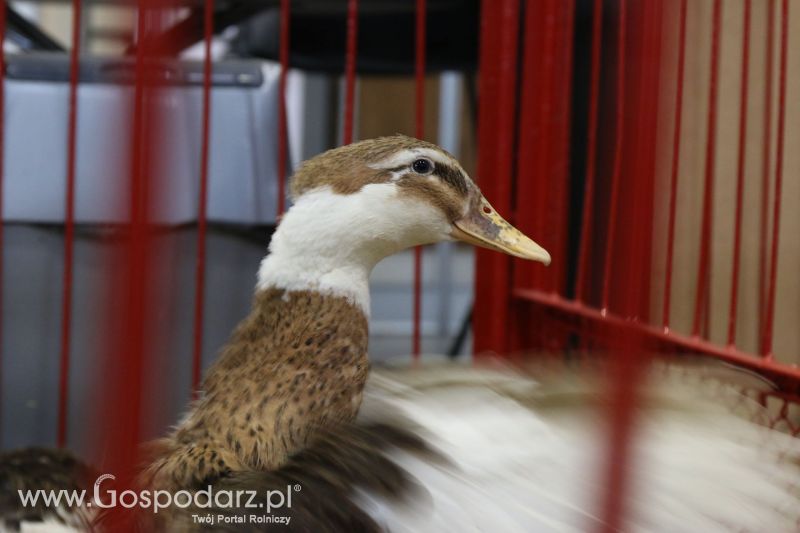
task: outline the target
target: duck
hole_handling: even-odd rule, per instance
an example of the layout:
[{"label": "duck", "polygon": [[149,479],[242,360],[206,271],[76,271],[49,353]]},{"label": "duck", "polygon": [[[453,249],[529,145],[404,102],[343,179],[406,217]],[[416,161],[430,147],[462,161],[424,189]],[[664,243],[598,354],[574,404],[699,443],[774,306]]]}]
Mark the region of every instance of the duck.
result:
[{"label": "duck", "polygon": [[[188,504],[137,513],[137,527],[144,531],[312,531],[316,532],[441,531],[576,532],[602,528],[603,520],[596,499],[604,490],[601,469],[605,451],[603,358],[581,368],[560,357],[526,357],[524,364],[485,358],[480,364],[393,365],[371,368],[368,352],[369,275],[380,260],[405,249],[447,240],[457,240],[546,265],[552,261],[548,252],[506,221],[486,199],[455,157],[432,143],[400,135],[361,141],[322,153],[302,164],[291,179],[292,206],[282,217],[259,268],[252,307],[205,374],[197,397],[168,436],[148,444],[137,485],[147,490],[210,496],[204,506],[195,498]],[[634,449],[635,469],[625,531],[792,531],[800,524],[800,456],[797,439],[769,426],[766,408],[741,391],[770,389],[770,384],[738,370],[703,361],[689,366],[666,362],[649,367]],[[247,501],[218,500],[210,495],[244,494]]]},{"label": "duck", "polygon": [[326,152],[304,163],[290,181],[293,204],[280,221],[260,267],[251,314],[242,321],[201,384],[201,395],[169,437],[158,444],[160,457],[148,467],[147,477],[153,485],[173,490],[236,470],[275,470],[304,448],[317,428],[356,419],[370,367],[367,353],[370,273],[379,261],[406,248],[455,239],[486,246],[523,258],[550,263],[549,253],[503,219],[492,207],[455,158],[434,144],[400,135],[358,142]]}]

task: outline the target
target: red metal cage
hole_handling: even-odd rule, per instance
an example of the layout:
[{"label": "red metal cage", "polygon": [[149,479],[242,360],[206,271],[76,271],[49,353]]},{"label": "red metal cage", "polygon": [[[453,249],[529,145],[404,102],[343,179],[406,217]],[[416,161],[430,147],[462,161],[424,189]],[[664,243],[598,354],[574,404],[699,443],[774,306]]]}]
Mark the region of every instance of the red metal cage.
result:
[{"label": "red metal cage", "polygon": [[[573,4],[569,2],[528,2],[523,16],[516,1],[485,4],[483,14],[481,96],[494,104],[480,108],[481,188],[502,212],[513,212],[516,225],[541,240],[553,255],[553,265],[547,270],[481,251],[477,288],[476,351],[493,350],[503,352],[536,347],[563,347],[566,338],[552,334],[552,321],[566,322],[582,336],[641,334],[651,349],[706,354],[763,373],[788,393],[798,393],[800,374],[791,353],[776,355],[774,337],[793,335],[786,325],[776,332],[776,301],[780,288],[795,284],[777,272],[782,250],[791,253],[789,242],[781,237],[784,172],[788,106],[786,93],[790,2],[757,2],[765,27],[756,34],[765,39],[763,72],[752,72],[752,2],[736,3],[714,1],[709,28],[695,27],[696,35],[687,35],[687,13],[701,19],[701,3],[594,2],[591,48],[575,52],[591,58],[586,131],[571,130],[574,96],[571,90]],[[676,245],[688,237],[676,231],[676,212],[680,211],[681,148],[697,134],[681,129],[685,97],[686,43],[691,36],[695,45],[708,45],[706,131],[701,141],[705,156],[693,290],[679,293],[674,286]],[[740,57],[738,110],[738,129],[733,147],[719,145],[720,44],[723,31],[722,10],[742,10],[743,41],[735,44]],[[711,248],[723,230],[712,228],[716,211],[725,207],[714,197],[719,163],[728,153],[735,162],[735,200],[729,211],[733,236],[729,258]],[[766,191],[757,207],[762,238],[757,256],[762,275],[743,277],[740,264],[755,253],[742,251],[744,187],[748,179]],[[777,85],[777,108],[760,117],[767,125],[756,132],[748,123],[749,86],[761,75],[766,86]],[[757,288],[759,304],[757,341],[742,347],[738,303],[744,284]],[[717,261],[730,263],[727,310],[710,302]],[[745,169],[746,142],[763,142],[762,171]],[[692,298],[691,324],[675,326],[674,298]],[[578,169],[570,146],[578,135],[586,135],[584,166]],[[724,314],[722,332],[709,330],[716,313]],[[659,209],[667,215],[662,237],[655,226]],[[770,111],[773,89],[761,90]],[[568,190],[574,183],[582,181],[581,191]]]},{"label": "red metal cage", "polygon": [[[790,43],[800,6],[789,0],[698,1],[569,0],[483,0],[481,15],[478,126],[478,183],[495,208],[551,252],[554,261],[548,269],[490,252],[478,252],[473,329],[475,352],[580,351],[590,348],[609,350],[617,361],[606,516],[609,531],[621,523],[623,475],[638,373],[648,353],[701,354],[756,371],[777,385],[774,397],[783,402],[778,417],[796,435],[800,430],[797,419],[790,419],[789,406],[800,394],[799,354],[779,351],[796,332],[797,308],[778,319],[781,292],[797,292],[798,253],[787,213],[786,184],[798,173],[786,170],[788,140],[800,130],[788,117],[799,107],[786,88],[798,71]],[[134,464],[141,431],[148,330],[157,301],[147,288],[159,274],[152,260],[157,250],[149,220],[151,202],[165,187],[153,179],[151,146],[162,134],[151,96],[165,82],[149,74],[152,62],[171,48],[164,38],[166,2],[138,0],[129,162],[118,201],[130,210],[119,270],[114,273],[107,303],[117,310],[101,317],[110,350],[101,372],[107,401],[98,407],[96,428],[109,438],[107,466],[118,473]],[[75,167],[81,0],[73,0],[69,117],[58,424],[58,445],[66,444],[73,300]],[[205,45],[195,302],[192,385],[199,383],[201,367],[209,139],[211,43],[214,27],[214,2],[206,0],[202,16]],[[359,1],[348,0],[343,139],[353,139]],[[279,149],[278,176],[286,177],[286,75],[289,65],[290,0],[281,0]],[[416,0],[416,135],[423,137],[426,30],[426,0]],[[413,353],[420,354],[421,255],[416,251]],[[279,213],[284,210],[285,180],[279,179]],[[744,246],[751,227],[757,236],[755,250]],[[720,200],[720,190],[734,190],[731,202]],[[731,134],[726,130],[728,114],[735,118]],[[744,298],[758,300],[743,311]],[[0,115],[5,101],[0,83]],[[698,160],[701,179],[692,172]]]},{"label": "red metal cage", "polygon": [[[476,352],[612,350],[616,364],[606,514],[609,531],[621,524],[623,466],[635,400],[634,384],[646,358],[654,353],[707,355],[759,373],[775,383],[776,423],[797,436],[800,426],[789,406],[798,404],[800,376],[796,349],[792,350],[797,314],[786,293],[781,323],[775,321],[781,291],[796,291],[797,258],[781,256],[796,253],[786,232],[788,199],[783,195],[789,136],[798,129],[788,118],[797,100],[787,97],[787,85],[792,73],[791,30],[797,28],[796,7],[789,0],[689,2],[592,1],[590,21],[575,20],[576,6],[589,7],[590,2],[527,1],[503,0],[483,3],[481,43],[479,146],[479,180],[483,191],[500,212],[512,213],[512,223],[550,249],[554,263],[546,270],[515,259],[480,251],[478,258],[474,331]],[[576,31],[584,32],[586,47],[575,49]],[[745,226],[758,237],[743,246]],[[754,300],[746,317],[742,309],[742,298]],[[698,194],[699,203],[685,193],[690,188]],[[776,338],[789,350],[778,352]],[[728,198],[720,199],[725,190],[736,191]]]}]

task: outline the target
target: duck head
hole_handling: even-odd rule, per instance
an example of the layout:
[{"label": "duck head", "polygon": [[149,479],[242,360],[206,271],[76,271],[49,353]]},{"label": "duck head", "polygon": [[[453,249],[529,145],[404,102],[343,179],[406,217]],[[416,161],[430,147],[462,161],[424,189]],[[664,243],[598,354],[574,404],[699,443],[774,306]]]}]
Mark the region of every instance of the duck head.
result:
[{"label": "duck head", "polygon": [[303,163],[292,178],[291,189],[294,204],[284,216],[272,239],[270,250],[259,271],[259,286],[275,286],[291,289],[316,289],[348,295],[364,307],[364,294],[352,294],[366,291],[366,281],[373,266],[382,259],[406,248],[448,240],[459,240],[519,257],[549,264],[550,256],[544,249],[504,220],[489,203],[455,158],[436,145],[405,136],[398,135],[363,141],[325,152]]}]

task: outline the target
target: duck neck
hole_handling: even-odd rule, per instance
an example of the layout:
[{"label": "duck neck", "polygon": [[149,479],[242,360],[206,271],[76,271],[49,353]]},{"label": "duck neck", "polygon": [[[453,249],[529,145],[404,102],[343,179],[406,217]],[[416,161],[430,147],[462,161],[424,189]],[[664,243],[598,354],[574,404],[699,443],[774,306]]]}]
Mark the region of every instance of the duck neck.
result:
[{"label": "duck neck", "polygon": [[393,233],[370,217],[375,208],[363,194],[343,195],[335,194],[326,187],[316,191],[304,194],[284,215],[272,238],[269,248],[270,253],[262,260],[258,274],[257,289],[279,288],[289,291],[312,291],[327,295],[343,297],[358,307],[368,316],[370,304],[368,282],[371,271],[379,261],[405,247],[405,243],[388,237]]}]

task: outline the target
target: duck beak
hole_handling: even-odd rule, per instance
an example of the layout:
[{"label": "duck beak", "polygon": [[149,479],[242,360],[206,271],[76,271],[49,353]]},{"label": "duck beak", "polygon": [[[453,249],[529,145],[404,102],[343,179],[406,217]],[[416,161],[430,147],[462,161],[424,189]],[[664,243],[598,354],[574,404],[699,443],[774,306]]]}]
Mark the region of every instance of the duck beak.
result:
[{"label": "duck beak", "polygon": [[482,195],[478,194],[473,200],[466,215],[453,223],[454,227],[450,234],[454,238],[478,246],[499,251],[517,257],[541,262],[548,266],[552,258],[547,251],[510,224],[500,216]]}]

